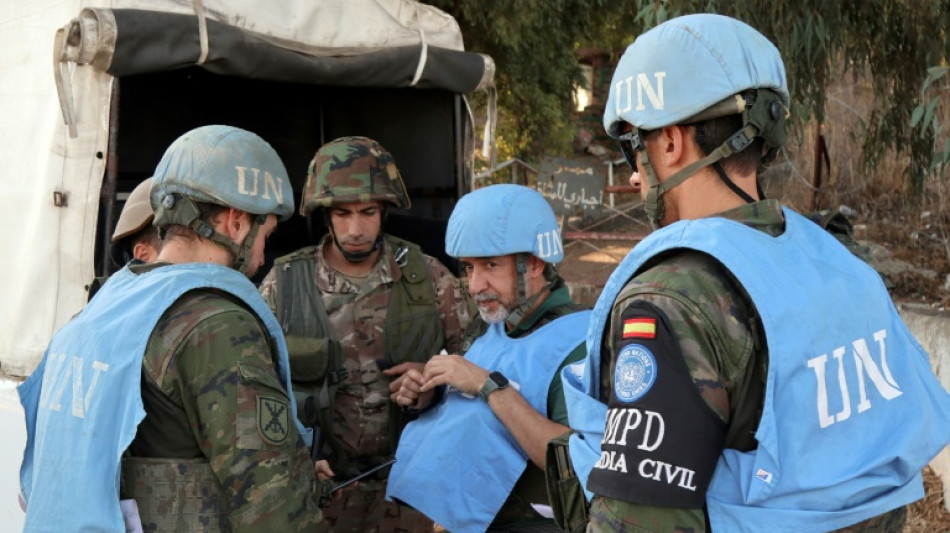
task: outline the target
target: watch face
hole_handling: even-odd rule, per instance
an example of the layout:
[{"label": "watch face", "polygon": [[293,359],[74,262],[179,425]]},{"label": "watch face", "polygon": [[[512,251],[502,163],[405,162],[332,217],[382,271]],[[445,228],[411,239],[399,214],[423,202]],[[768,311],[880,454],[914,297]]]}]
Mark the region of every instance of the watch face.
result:
[{"label": "watch face", "polygon": [[498,388],[504,388],[509,385],[509,381],[504,375],[497,371],[495,371],[490,373],[490,379],[495,382]]}]

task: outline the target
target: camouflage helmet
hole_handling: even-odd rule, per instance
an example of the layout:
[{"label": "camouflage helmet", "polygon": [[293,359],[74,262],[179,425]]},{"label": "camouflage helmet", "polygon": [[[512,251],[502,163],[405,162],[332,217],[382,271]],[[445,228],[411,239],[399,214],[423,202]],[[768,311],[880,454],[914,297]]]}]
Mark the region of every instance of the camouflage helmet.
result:
[{"label": "camouflage helmet", "polygon": [[306,184],[302,194],[300,213],[306,217],[317,209],[339,204],[377,201],[386,202],[397,208],[404,209],[410,207],[410,201],[403,181],[391,153],[374,140],[364,137],[353,136],[340,138],[323,145],[316,153],[309,166]]},{"label": "camouflage helmet", "polygon": [[196,128],[182,135],[169,146],[155,170],[150,197],[155,214],[155,226],[162,226],[170,223],[188,225],[190,221],[177,219],[174,194],[199,202],[205,202],[234,208],[256,215],[274,214],[282,221],[290,218],[294,209],[293,191],[284,166],[276,151],[265,141],[254,133],[231,126],[213,125]]}]

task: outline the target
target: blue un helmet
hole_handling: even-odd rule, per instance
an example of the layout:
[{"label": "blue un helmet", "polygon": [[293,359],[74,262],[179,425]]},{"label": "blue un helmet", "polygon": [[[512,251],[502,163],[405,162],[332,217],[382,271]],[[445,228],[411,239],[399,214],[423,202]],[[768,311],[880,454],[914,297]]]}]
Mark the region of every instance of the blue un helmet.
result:
[{"label": "blue un helmet", "polygon": [[[269,214],[274,214],[282,221],[290,217],[294,211],[294,196],[285,168],[275,150],[265,141],[253,133],[232,126],[213,125],[200,127],[185,133],[170,145],[156,168],[150,198],[155,217],[153,224],[161,228],[173,224],[191,228],[199,235],[227,248],[234,256],[232,267],[246,274],[251,250],[259,229]],[[241,245],[237,245],[228,237],[218,233],[202,219],[196,202],[209,203],[238,209],[255,216],[251,232]]]},{"label": "blue un helmet", "polygon": [[[732,18],[711,14],[694,14],[671,19],[642,34],[629,46],[618,64],[613,77],[604,116],[604,126],[608,134],[621,141],[621,149],[633,167],[636,150],[643,150],[642,133],[676,124],[692,124],[729,115],[742,114],[742,128],[707,156],[668,178],[660,185],[647,157],[642,158],[649,188],[645,207],[655,228],[663,215],[662,195],[704,167],[712,164],[719,175],[734,191],[738,189],[725,175],[718,161],[748,147],[757,138],[764,138],[765,148],[761,163],[768,164],[785,141],[785,122],[788,116],[789,96],[784,65],[778,50],[769,40],[751,26]],[[632,131],[624,133],[621,128],[625,122],[634,126]]]},{"label": "blue un helmet", "polygon": [[563,260],[563,247],[557,220],[550,206],[539,192],[524,186],[508,184],[499,184],[478,189],[462,197],[455,207],[449,219],[446,237],[446,253],[453,257],[488,257],[522,253],[531,254],[548,263],[558,263]]},{"label": "blue un helmet", "polygon": [[550,206],[539,192],[524,186],[508,184],[497,184],[478,189],[462,197],[455,207],[449,219],[446,237],[446,253],[453,257],[492,257],[514,254],[516,258],[518,301],[516,309],[510,310],[508,321],[516,325],[525,312],[533,306],[536,298],[528,298],[525,287],[526,255],[531,254],[547,263],[546,274],[550,287],[557,278],[555,264],[563,260],[563,245],[557,220]]}]

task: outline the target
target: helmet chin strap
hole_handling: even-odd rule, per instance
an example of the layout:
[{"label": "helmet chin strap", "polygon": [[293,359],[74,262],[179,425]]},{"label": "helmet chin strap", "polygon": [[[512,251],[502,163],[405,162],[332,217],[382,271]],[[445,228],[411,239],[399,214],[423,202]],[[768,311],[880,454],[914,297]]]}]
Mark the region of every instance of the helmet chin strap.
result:
[{"label": "helmet chin strap", "polygon": [[516,327],[522,320],[527,312],[535,307],[544,294],[545,290],[553,284],[550,280],[548,284],[531,297],[527,297],[527,260],[528,254],[524,253],[517,253],[516,259],[517,297],[517,302],[513,309],[509,310],[508,316],[505,320],[510,329]]},{"label": "helmet chin strap", "polygon": [[[230,266],[241,273],[247,275],[250,265],[251,252],[263,222],[264,217],[259,215],[252,215],[252,221],[250,231],[241,244],[238,244],[228,237],[220,233],[213,230],[210,236],[206,236],[197,229],[193,227],[199,234],[218,245],[223,247],[231,253],[232,257],[232,262]],[[197,221],[206,228],[211,229],[208,225],[201,221]]]},{"label": "helmet chin strap", "polygon": [[[334,244],[346,260],[353,263],[360,263],[365,261],[381,248],[384,237],[383,226],[381,222],[378,235],[371,249],[365,252],[361,252],[355,253],[346,251],[340,244],[337,238],[328,212],[324,209],[323,211],[324,221],[329,230]],[[383,211],[382,221],[385,221],[385,211]]]},{"label": "helmet chin strap", "polygon": [[243,274],[247,275],[249,270],[253,247],[259,235],[259,231],[265,220],[263,216],[255,216],[249,232],[241,245],[234,247],[238,250],[234,254],[234,259],[231,266]]},{"label": "helmet chin strap", "polygon": [[[723,183],[746,203],[753,203],[756,201],[733,181],[727,175],[720,161],[716,161],[712,165],[715,172]],[[694,126],[695,130],[695,137],[698,144],[705,154],[710,151],[706,140],[704,129],[704,124],[701,122]],[[766,199],[760,183],[756,179],[757,192],[759,199]]]},{"label": "helmet chin strap", "polygon": [[[201,218],[201,213],[194,201],[189,198],[175,195],[167,195],[162,201],[157,210],[156,219],[166,223],[182,225],[191,229],[198,235],[226,249],[233,256],[230,267],[246,275],[250,265],[251,250],[258,235],[260,227],[264,224],[267,215],[256,215],[248,213],[252,219],[250,231],[240,246],[229,237],[217,231]],[[160,236],[164,238],[164,227],[160,231]]]},{"label": "helmet chin strap", "polygon": [[[646,213],[653,229],[661,227],[660,222],[665,212],[662,200],[663,194],[669,191],[697,173],[702,168],[713,165],[720,178],[735,192],[747,202],[755,202],[752,198],[730,180],[718,162],[747,147],[752,141],[757,133],[757,128],[749,124],[731,137],[710,154],[676,172],[663,182],[659,182],[654,169],[645,150],[640,162],[644,169],[649,187],[645,204]],[[756,183],[760,197],[764,198],[760,186]]]},{"label": "helmet chin strap", "polygon": [[365,261],[373,254],[381,248],[383,240],[382,230],[377,237],[371,249],[365,252],[354,253],[346,251],[339,243],[333,230],[332,225],[330,228],[331,236],[335,245],[346,260],[353,263],[359,263]]},{"label": "helmet chin strap", "polygon": [[[713,165],[718,176],[734,192],[749,204],[755,201],[727,176],[719,161],[745,149],[758,137],[764,138],[766,151],[760,160],[760,171],[774,158],[778,148],[783,145],[786,137],[784,126],[789,114],[789,110],[782,96],[770,89],[760,89],[755,91],[729,98],[709,109],[712,113],[702,113],[693,119],[697,129],[697,141],[706,153],[706,148],[701,126],[702,121],[721,116],[722,109],[734,109],[737,104],[742,116],[743,126],[708,155],[675,173],[660,184],[646,154],[640,159],[646,174],[649,187],[645,207],[650,222],[654,229],[659,228],[664,212],[662,195],[687,179],[706,166]],[[760,199],[765,198],[760,182],[756,181],[757,192]]]},{"label": "helmet chin strap", "polygon": [[672,187],[665,188],[660,183],[653,168],[648,156],[644,150],[643,156],[640,161],[641,165],[647,178],[648,190],[644,205],[647,216],[653,230],[661,228],[660,222],[665,212],[664,205],[661,198],[664,192]]}]

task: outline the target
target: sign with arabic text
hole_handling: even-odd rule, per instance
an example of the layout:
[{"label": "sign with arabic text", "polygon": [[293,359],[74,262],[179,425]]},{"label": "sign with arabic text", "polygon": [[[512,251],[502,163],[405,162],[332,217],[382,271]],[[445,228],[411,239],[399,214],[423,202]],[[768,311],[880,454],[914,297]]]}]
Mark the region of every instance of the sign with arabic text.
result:
[{"label": "sign with arabic text", "polygon": [[545,158],[541,163],[539,170],[537,188],[547,200],[557,215],[589,215],[601,209],[606,181],[606,166],[596,158],[571,159],[561,158]]}]

